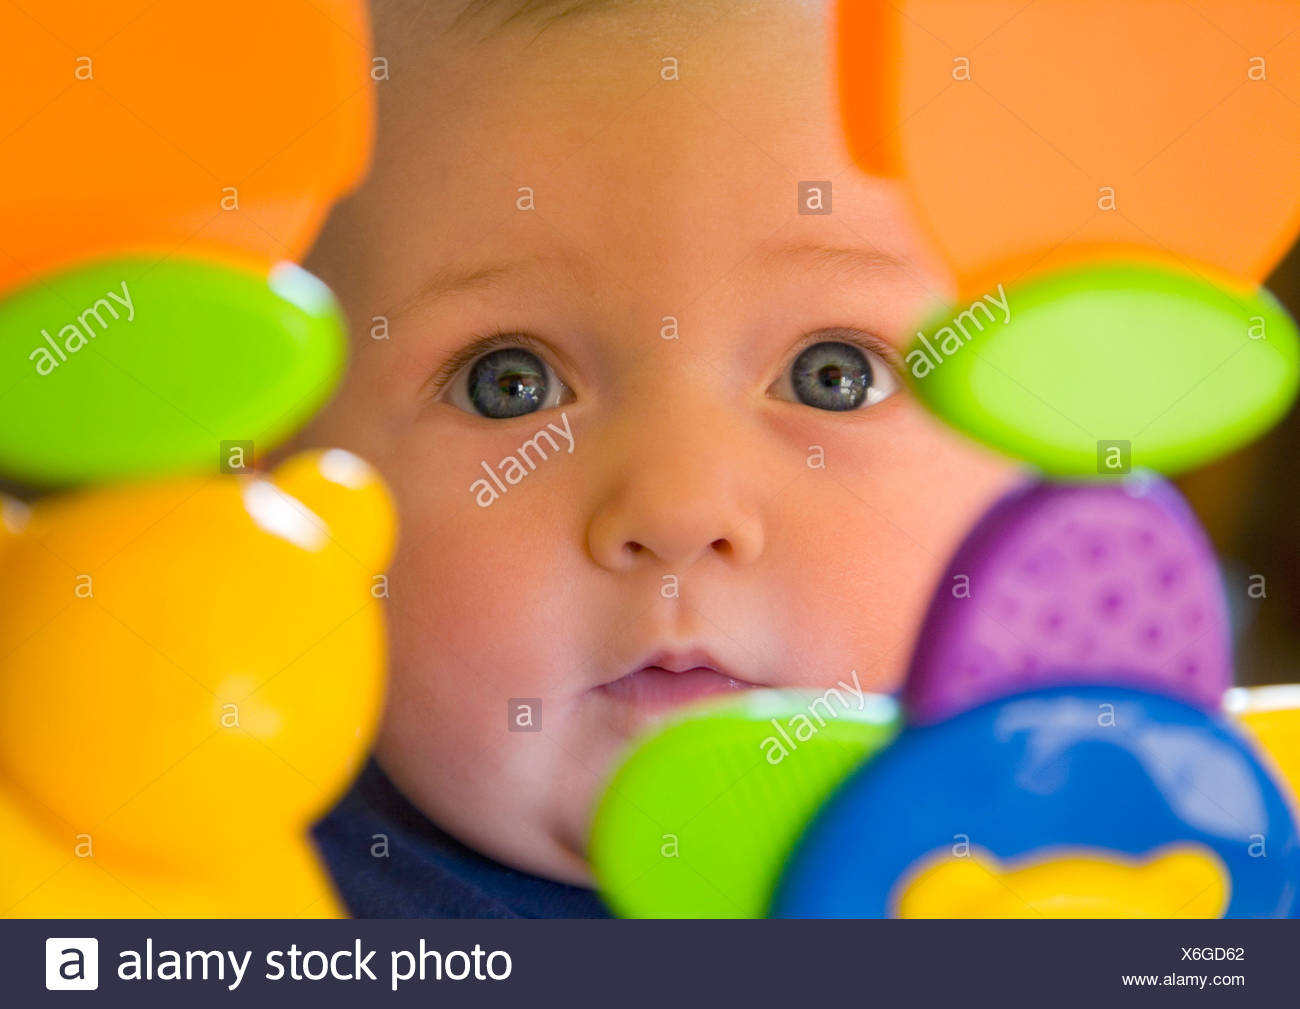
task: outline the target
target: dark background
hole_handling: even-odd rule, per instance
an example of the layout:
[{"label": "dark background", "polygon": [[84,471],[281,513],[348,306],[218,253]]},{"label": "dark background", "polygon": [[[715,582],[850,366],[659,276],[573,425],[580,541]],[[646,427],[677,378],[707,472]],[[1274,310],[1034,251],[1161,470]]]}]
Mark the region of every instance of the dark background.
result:
[{"label": "dark background", "polygon": [[[1300,499],[1300,411],[1294,403],[1288,415],[1267,435],[1238,452],[1176,480],[1198,514],[1219,553],[1237,634],[1237,683],[1244,685],[1300,681]],[[1266,284],[1295,317],[1300,317],[1300,248],[1296,246]],[[1247,592],[1251,574],[1263,575],[1265,598],[1252,600]]]}]

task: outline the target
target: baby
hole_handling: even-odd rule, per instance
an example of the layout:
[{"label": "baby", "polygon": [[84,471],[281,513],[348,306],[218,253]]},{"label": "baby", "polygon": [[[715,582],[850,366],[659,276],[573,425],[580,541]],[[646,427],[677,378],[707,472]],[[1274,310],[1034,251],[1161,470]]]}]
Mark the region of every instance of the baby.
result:
[{"label": "baby", "polygon": [[950,553],[972,522],[1015,478],[1015,470],[932,420],[901,386],[901,351],[929,308],[950,295],[950,280],[909,219],[897,185],[866,176],[850,162],[838,126],[829,4],[817,0],[533,2],[498,0],[380,0],[375,10],[375,53],[385,59],[374,164],[365,187],[335,210],[307,264],[336,291],[349,315],[354,346],[345,384],[299,443],[348,447],[379,467],[397,498],[401,539],[389,576],[390,694],[371,766],[315,834],[345,900],[356,916],[601,915],[583,853],[594,801],[627,743],[671,709],[709,695],[758,687],[826,687],[853,676],[870,692],[898,689],[926,602]]}]

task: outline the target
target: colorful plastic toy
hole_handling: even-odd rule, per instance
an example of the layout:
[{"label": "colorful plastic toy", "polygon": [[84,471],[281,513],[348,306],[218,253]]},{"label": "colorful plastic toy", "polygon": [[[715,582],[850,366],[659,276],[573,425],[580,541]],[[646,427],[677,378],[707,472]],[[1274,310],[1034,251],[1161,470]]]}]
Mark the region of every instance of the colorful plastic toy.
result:
[{"label": "colorful plastic toy", "polygon": [[984,701],[1060,681],[1060,671],[1067,668],[1076,682],[1113,682],[1118,674],[1126,684],[1178,696],[1209,711],[1217,710],[1232,681],[1228,612],[1212,548],[1188,506],[1170,485],[1148,473],[1115,482],[1072,485],[1031,482],[998,501],[966,536],[941,580],[919,635],[904,691],[909,715],[917,723],[936,722]]},{"label": "colorful plastic toy", "polygon": [[0,200],[5,241],[0,253],[0,291],[43,273],[92,258],[142,253],[156,260],[177,255],[231,260],[264,273],[277,261],[301,259],[332,202],[358,182],[368,162],[373,121],[368,23],[363,0],[323,0],[285,4],[232,0],[217,7],[178,2],[95,5],[54,0],[22,14],[13,8],[4,14],[0,45],[0,157],[4,179]]},{"label": "colorful plastic toy", "polygon": [[1207,463],[1263,434],[1286,412],[1300,387],[1300,338],[1289,314],[1267,291],[1214,285],[1192,274],[1152,265],[1108,263],[1058,271],[926,321],[906,357],[907,375],[920,400],[949,424],[1010,455],[1026,460],[1050,474],[1095,477],[1142,467],[1173,474]]},{"label": "colorful plastic toy", "polygon": [[56,484],[218,468],[224,441],[249,441],[258,453],[271,448],[308,418],[331,392],[342,369],[345,343],[343,318],[329,289],[305,271],[285,262],[268,275],[197,260],[112,259],[56,274],[0,300],[0,423],[0,472],[37,484]]},{"label": "colorful plastic toy", "polygon": [[[1223,697],[1223,711],[1240,725],[1245,733],[1255,740],[1266,754],[1267,762],[1273,767],[1276,776],[1289,782],[1293,798],[1300,800],[1300,684],[1280,684],[1250,688],[1232,688]],[[1295,809],[1300,817],[1300,804]]]},{"label": "colorful plastic toy", "polygon": [[1203,264],[1243,280],[1261,282],[1300,233],[1300,7],[1284,0],[1169,0],[1019,3],[1014,0],[841,0],[837,7],[838,84],[848,148],[865,172],[902,179],[925,226],[957,274],[963,301],[1038,271],[1149,250],[1184,263]]},{"label": "colorful plastic toy", "polygon": [[[1113,685],[1055,687],[996,701],[933,726],[906,730],[894,745],[852,776],[819,813],[795,851],[774,897],[774,914],[797,917],[892,917],[910,900],[932,916],[1183,916],[1192,910],[1218,917],[1213,895],[1226,895],[1225,917],[1286,917],[1295,911],[1300,893],[1300,837],[1287,798],[1242,738],[1214,716],[1170,698]],[[959,886],[949,906],[912,888],[932,889],[936,864],[977,854],[1036,865],[1041,878],[1029,885],[1022,872],[1007,873],[983,895]],[[1140,896],[1133,887],[1150,884],[1133,864],[1141,859],[1161,877]],[[1192,859],[1175,871],[1163,860],[1171,843]]]},{"label": "colorful plastic toy", "polygon": [[0,913],[17,916],[331,916],[343,913],[306,831],[342,789],[366,750],[383,697],[384,643],[377,578],[392,549],[393,515],[387,491],[368,465],[340,450],[295,455],[272,475],[215,476],[220,466],[246,467],[303,423],[333,389],[343,363],[343,319],[326,287],[288,261],[303,255],[333,201],[359,180],[369,159],[373,102],[366,5],[358,0],[279,5],[235,0],[216,9],[173,2],[89,6],[59,0],[5,19],[0,37],[0,219],[6,223],[0,269],[0,473],[39,485],[154,477],[154,481],[43,499],[32,512],[6,499],[0,512],[0,832]]},{"label": "colorful plastic toy", "polygon": [[368,466],[347,452],[331,450],[297,455],[269,476],[223,476],[167,481],[57,497],[35,507],[24,528],[12,528],[0,549],[0,639],[0,847],[5,851],[0,910],[17,917],[95,917],[336,916],[343,913],[307,839],[307,826],[336,799],[364,756],[379,715],[383,692],[384,648],[381,601],[372,590],[393,546],[393,508],[383,484]]},{"label": "colorful plastic toy", "polygon": [[833,688],[823,693],[803,691],[756,691],[727,702],[686,713],[633,750],[614,777],[596,813],[588,855],[605,901],[623,917],[761,918],[783,861],[811,814],[848,772],[888,743],[899,727],[898,704],[883,696]]},{"label": "colorful plastic toy", "polygon": [[[1152,473],[1075,485],[1030,481],[997,502],[962,542],[942,580],[920,633],[903,696],[907,725],[863,754],[846,778],[844,760],[822,763],[815,787],[791,789],[763,767],[754,741],[772,727],[736,717],[784,701],[757,692],[725,709],[699,710],[641,745],[616,776],[597,816],[590,852],[606,902],[624,916],[722,916],[733,913],[804,917],[1275,917],[1300,913],[1300,834],[1291,779],[1299,769],[1296,694],[1231,691],[1228,614],[1212,552],[1191,511],[1171,487]],[[771,867],[787,855],[779,881]]]}]

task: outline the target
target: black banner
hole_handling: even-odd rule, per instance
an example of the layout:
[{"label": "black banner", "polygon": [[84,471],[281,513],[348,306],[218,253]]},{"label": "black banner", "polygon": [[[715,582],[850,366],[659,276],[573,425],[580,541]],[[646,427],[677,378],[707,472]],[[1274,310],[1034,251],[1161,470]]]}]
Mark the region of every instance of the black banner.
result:
[{"label": "black banner", "polygon": [[482,920],[60,921],[0,921],[4,1005],[77,1004],[78,998],[51,989],[80,990],[87,1006],[173,1006],[356,1005],[520,1006],[535,998],[547,1006],[668,1006],[773,1004],[849,1006],[936,1004],[939,999],[973,999],[988,1005],[1099,1005],[1116,998],[1143,1004],[1294,1004],[1300,980],[1300,924],[1295,921],[573,921]]}]

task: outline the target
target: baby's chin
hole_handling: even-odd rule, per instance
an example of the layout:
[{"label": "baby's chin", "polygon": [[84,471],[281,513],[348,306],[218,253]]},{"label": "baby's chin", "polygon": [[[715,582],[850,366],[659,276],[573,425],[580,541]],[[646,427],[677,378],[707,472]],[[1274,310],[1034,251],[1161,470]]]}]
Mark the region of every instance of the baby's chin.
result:
[{"label": "baby's chin", "polygon": [[547,843],[526,854],[526,864],[509,857],[502,859],[528,871],[576,885],[592,886],[585,855],[592,817],[613,774],[637,741],[653,733],[661,724],[693,708],[709,705],[760,687],[709,668],[693,667],[676,671],[643,667],[580,693],[543,732],[552,732],[562,756],[546,769],[531,764],[516,768],[523,777],[545,776],[548,780],[523,787],[547,793],[550,798],[529,828],[546,835]]}]

